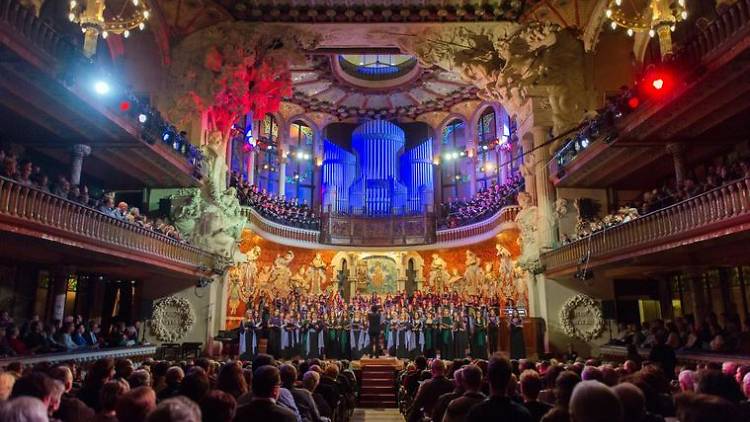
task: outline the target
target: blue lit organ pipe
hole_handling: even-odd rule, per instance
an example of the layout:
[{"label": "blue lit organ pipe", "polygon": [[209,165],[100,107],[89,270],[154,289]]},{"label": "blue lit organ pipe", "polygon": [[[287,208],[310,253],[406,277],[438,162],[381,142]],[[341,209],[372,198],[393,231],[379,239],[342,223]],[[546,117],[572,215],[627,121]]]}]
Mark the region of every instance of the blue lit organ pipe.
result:
[{"label": "blue lit organ pipe", "polygon": [[358,177],[350,187],[349,205],[356,210],[364,208],[368,214],[390,214],[393,209],[403,208],[406,204],[407,189],[398,179],[398,153],[405,145],[405,135],[403,130],[395,124],[381,120],[372,120],[364,123],[354,130],[352,136],[352,147],[357,157]]},{"label": "blue lit organ pipe", "polygon": [[406,183],[408,190],[408,200],[407,208],[410,213],[421,213],[425,206],[431,207],[433,204],[433,184],[432,139],[427,139],[404,153],[401,159],[401,166],[402,180]]},{"label": "blue lit organ pipe", "polygon": [[322,165],[323,208],[327,213],[329,206],[334,213],[342,213],[348,210],[349,203],[348,193],[354,178],[355,170],[355,158],[353,154],[341,147],[325,139],[324,144],[324,157]]}]

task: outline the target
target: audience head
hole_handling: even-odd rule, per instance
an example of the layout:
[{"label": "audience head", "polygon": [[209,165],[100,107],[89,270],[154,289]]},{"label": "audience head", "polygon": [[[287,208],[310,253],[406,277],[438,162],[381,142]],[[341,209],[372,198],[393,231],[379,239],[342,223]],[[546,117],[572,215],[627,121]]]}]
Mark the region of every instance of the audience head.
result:
[{"label": "audience head", "polygon": [[491,391],[492,394],[496,396],[504,396],[506,395],[512,371],[510,361],[499,354],[495,354],[489,360],[487,376]]},{"label": "audience head", "polygon": [[266,365],[258,368],[254,371],[252,390],[254,396],[260,398],[267,398],[278,399],[279,391],[280,393],[281,382],[279,370],[275,367],[270,365]]},{"label": "audience head", "polygon": [[542,388],[542,382],[541,378],[537,372],[533,370],[526,370],[521,373],[520,380],[520,388],[523,398],[527,401],[536,401]]},{"label": "audience head", "polygon": [[430,367],[431,373],[433,377],[437,377],[444,376],[446,371],[446,365],[444,361],[440,359],[436,359],[434,360],[433,360]]},{"label": "audience head", "polygon": [[201,367],[193,367],[185,377],[180,385],[180,394],[198,402],[210,391],[210,380],[205,370]]},{"label": "audience head", "polygon": [[416,357],[414,362],[418,371],[422,371],[426,369],[427,367],[427,360],[425,356],[421,355],[420,355]]},{"label": "audience head", "polygon": [[197,404],[185,397],[179,396],[164,400],[148,415],[147,422],[202,422],[201,411]]},{"label": "audience head", "polygon": [[695,375],[694,371],[690,370],[682,370],[678,376],[678,380],[680,387],[681,392],[695,392]]},{"label": "audience head", "polygon": [[217,389],[227,392],[235,398],[237,398],[249,390],[242,372],[241,366],[235,361],[231,361],[222,366],[217,377]]},{"label": "audience head", "polygon": [[16,378],[11,372],[0,372],[0,402],[8,400],[12,391]]},{"label": "audience head", "polygon": [[733,377],[716,370],[706,370],[699,373],[698,382],[695,389],[697,393],[713,395],[723,398],[735,404],[743,400],[744,396],[739,386]]},{"label": "audience head", "polygon": [[237,403],[234,397],[229,394],[219,390],[211,390],[200,402],[200,408],[203,419],[204,422],[231,422],[234,418]]},{"label": "audience head", "polygon": [[21,377],[15,383],[10,397],[13,398],[25,396],[34,397],[42,401],[47,407],[54,405],[54,396],[56,392],[56,388],[55,383],[60,384],[42,372],[35,371]]},{"label": "audience head", "polygon": [[320,379],[320,374],[312,370],[305,373],[302,380],[304,388],[311,392],[314,391],[318,384]]},{"label": "audience head", "polygon": [[117,416],[118,422],[142,422],[146,420],[146,416],[156,407],[156,395],[153,389],[146,387],[138,387],[123,394],[118,400],[115,407],[115,411]]},{"label": "audience head", "polygon": [[675,396],[676,414],[676,419],[682,422],[713,422],[717,421],[726,422],[739,422],[737,407],[730,402],[720,397],[706,394],[682,393]]},{"label": "audience head", "polygon": [[613,390],[619,399],[623,409],[623,416],[625,421],[632,421],[636,422],[642,420],[646,413],[645,401],[645,397],[642,391],[633,384],[625,382],[615,386]]},{"label": "audience head", "polygon": [[144,369],[139,369],[134,371],[127,379],[128,382],[131,388],[135,388],[143,386],[151,387],[151,373]]},{"label": "audience head", "polygon": [[571,422],[619,422],[623,420],[623,411],[622,406],[618,397],[609,387],[598,381],[582,381],[575,386],[570,399],[569,411],[571,418]]},{"label": "audience head", "polygon": [[128,383],[121,379],[106,382],[100,391],[100,404],[103,412],[114,412],[118,401],[122,396],[130,390]]},{"label": "audience head", "polygon": [[280,372],[281,381],[284,388],[291,388],[294,384],[297,379],[297,373],[296,368],[292,365],[288,364],[284,364],[279,368]]},{"label": "audience head", "polygon": [[174,387],[180,385],[184,378],[184,372],[182,368],[178,366],[171,366],[167,371],[165,377],[167,385]]},{"label": "audience head", "polygon": [[337,365],[332,363],[330,363],[326,366],[325,370],[324,375],[329,378],[333,379],[337,378],[339,373],[339,369]]},{"label": "audience head", "polygon": [[483,375],[481,369],[475,365],[468,365],[461,368],[464,390],[472,392],[476,392],[480,390],[482,386],[483,379]]},{"label": "audience head", "polygon": [[50,369],[48,373],[54,379],[62,383],[64,387],[64,391],[67,393],[70,392],[73,386],[73,374],[68,366],[61,365]]},{"label": "audience head", "polygon": [[576,385],[581,382],[581,380],[578,374],[572,371],[563,371],[557,378],[555,384],[555,394],[557,402],[557,405],[564,407],[568,407],[572,393]]},{"label": "audience head", "polygon": [[48,408],[40,399],[28,396],[22,396],[14,399],[8,402],[0,404],[0,420],[4,422],[48,422]]}]

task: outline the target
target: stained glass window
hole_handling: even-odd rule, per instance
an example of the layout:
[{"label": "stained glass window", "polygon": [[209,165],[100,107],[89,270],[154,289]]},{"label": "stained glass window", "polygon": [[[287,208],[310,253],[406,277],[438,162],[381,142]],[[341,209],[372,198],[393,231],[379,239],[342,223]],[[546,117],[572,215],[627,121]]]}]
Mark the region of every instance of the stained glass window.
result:
[{"label": "stained glass window", "polygon": [[313,194],[314,190],[314,167],[313,146],[314,138],[312,129],[302,121],[294,121],[290,127],[290,131],[288,143],[289,153],[286,174],[286,196],[288,200],[296,200],[301,204],[305,204],[312,205]]},{"label": "stained glass window", "polygon": [[443,201],[448,202],[461,199],[468,199],[471,195],[470,188],[471,184],[470,179],[471,161],[466,154],[466,134],[465,136],[466,122],[456,119],[447,124],[443,129],[441,136],[442,142],[441,155],[441,172]]},{"label": "stained glass window", "polygon": [[477,180],[477,189],[481,190],[500,183],[500,154],[498,150],[498,143],[496,119],[496,113],[492,107],[487,107],[480,117],[477,124],[477,129],[478,137],[476,170]]}]

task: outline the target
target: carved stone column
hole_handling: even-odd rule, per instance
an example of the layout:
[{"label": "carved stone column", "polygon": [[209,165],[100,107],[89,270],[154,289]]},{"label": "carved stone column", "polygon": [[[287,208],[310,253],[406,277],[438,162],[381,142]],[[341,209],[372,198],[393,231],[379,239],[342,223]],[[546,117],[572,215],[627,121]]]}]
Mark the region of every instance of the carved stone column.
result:
[{"label": "carved stone column", "polygon": [[680,185],[684,182],[685,168],[685,148],[683,144],[679,143],[670,143],[666,145],[666,150],[672,157],[674,165],[675,173],[675,179],[677,184]]},{"label": "carved stone column", "polygon": [[256,150],[251,150],[253,151],[248,152],[246,158],[246,172],[247,182],[252,186],[255,182],[255,166]]},{"label": "carved stone column", "polygon": [[285,198],[286,182],[286,166],[287,158],[282,154],[279,161],[278,176],[278,195]]},{"label": "carved stone column", "polygon": [[534,166],[534,153],[532,152],[534,143],[533,135],[529,133],[522,136],[521,140],[521,144],[523,151],[523,162],[521,172],[524,179],[525,191],[530,195],[533,201],[536,201],[536,188]]},{"label": "carved stone column", "polygon": [[73,146],[72,155],[72,159],[70,179],[71,185],[79,185],[80,183],[81,172],[82,172],[83,159],[91,154],[91,147],[87,145],[81,144],[77,144]]},{"label": "carved stone column", "polygon": [[543,126],[534,126],[530,131],[533,136],[533,141],[535,149],[534,154],[534,179],[536,187],[536,201],[539,212],[539,247],[542,252],[551,249],[557,243],[557,234],[552,223],[554,220],[554,205],[556,193],[554,187],[551,183],[549,177],[549,168],[547,164],[550,159],[550,149],[545,144],[549,138],[550,128]]}]

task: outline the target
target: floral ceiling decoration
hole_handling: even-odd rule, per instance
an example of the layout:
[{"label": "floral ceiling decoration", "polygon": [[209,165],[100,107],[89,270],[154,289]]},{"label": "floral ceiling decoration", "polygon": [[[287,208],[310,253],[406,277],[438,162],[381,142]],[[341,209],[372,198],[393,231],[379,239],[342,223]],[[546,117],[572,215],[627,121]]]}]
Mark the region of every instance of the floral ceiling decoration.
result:
[{"label": "floral ceiling decoration", "polygon": [[273,25],[261,26],[243,22],[223,22],[193,33],[181,41],[173,50],[173,59],[169,69],[167,107],[169,115],[174,121],[183,122],[199,118],[205,113],[210,131],[220,131],[225,140],[233,123],[239,118],[249,112],[259,115],[277,110],[282,98],[292,94],[291,74],[289,68],[292,64],[304,62],[303,52],[317,46],[318,37],[299,29]]}]

